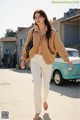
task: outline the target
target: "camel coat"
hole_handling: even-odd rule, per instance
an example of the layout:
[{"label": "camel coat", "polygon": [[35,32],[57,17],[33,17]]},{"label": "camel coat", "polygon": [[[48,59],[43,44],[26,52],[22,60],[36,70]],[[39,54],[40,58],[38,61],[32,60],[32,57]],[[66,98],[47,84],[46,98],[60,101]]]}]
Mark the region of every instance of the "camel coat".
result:
[{"label": "camel coat", "polygon": [[26,57],[27,53],[26,52],[27,47],[29,43],[32,39],[33,36],[33,46],[30,51],[29,54],[30,57],[28,58],[30,59],[37,53],[39,46],[40,45],[42,53],[42,55],[44,59],[47,64],[50,64],[54,61],[57,51],[61,58],[66,62],[67,62],[69,61],[67,52],[63,44],[58,35],[54,29],[52,29],[51,34],[51,38],[50,36],[49,41],[47,40],[46,36],[47,26],[46,28],[43,34],[44,35],[40,35],[40,34],[39,30],[37,26],[35,26],[34,31],[33,33],[33,28],[32,28],[29,30],[27,39],[23,49],[22,56],[22,60],[26,61],[27,58]]}]

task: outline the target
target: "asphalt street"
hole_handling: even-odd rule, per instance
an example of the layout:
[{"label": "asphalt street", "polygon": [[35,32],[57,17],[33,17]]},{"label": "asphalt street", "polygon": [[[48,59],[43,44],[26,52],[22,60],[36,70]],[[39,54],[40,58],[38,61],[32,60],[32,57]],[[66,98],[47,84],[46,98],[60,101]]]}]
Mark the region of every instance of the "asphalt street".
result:
[{"label": "asphalt street", "polygon": [[[33,120],[34,110],[33,92],[33,84],[32,75],[30,71],[30,70],[9,69],[0,69],[0,120]],[[50,90],[48,98],[48,106],[49,106],[47,111],[44,111],[42,106],[42,112],[40,116],[41,117],[40,120],[80,120],[80,83],[71,82],[67,82],[64,86],[56,86],[52,81],[50,85]]]}]

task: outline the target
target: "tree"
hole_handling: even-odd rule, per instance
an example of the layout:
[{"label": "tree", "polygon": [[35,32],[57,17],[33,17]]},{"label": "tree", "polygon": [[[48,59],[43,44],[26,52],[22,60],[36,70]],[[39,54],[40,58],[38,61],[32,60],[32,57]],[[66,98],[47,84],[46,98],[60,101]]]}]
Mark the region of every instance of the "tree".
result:
[{"label": "tree", "polygon": [[6,29],[6,32],[5,37],[16,37],[17,32],[15,30],[15,32],[11,29]]}]

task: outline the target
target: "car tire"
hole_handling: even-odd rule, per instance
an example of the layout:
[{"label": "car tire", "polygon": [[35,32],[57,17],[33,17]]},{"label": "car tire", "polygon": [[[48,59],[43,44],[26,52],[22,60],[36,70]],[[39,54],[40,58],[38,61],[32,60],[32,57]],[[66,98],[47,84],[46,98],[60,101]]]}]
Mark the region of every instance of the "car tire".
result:
[{"label": "car tire", "polygon": [[59,71],[55,71],[54,76],[53,74],[54,82],[55,84],[60,86],[64,84],[64,80],[61,73]]}]

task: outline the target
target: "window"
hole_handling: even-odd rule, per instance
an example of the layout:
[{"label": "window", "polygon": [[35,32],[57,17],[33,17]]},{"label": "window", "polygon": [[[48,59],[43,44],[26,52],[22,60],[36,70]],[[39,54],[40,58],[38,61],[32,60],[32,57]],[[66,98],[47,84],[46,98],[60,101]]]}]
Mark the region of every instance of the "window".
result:
[{"label": "window", "polygon": [[22,39],[20,39],[20,47],[22,47]]},{"label": "window", "polygon": [[20,39],[20,48],[22,48],[23,47],[25,43],[25,39]]},{"label": "window", "polygon": [[68,55],[71,57],[80,57],[78,52],[76,51],[68,51]]},{"label": "window", "polygon": [[10,54],[10,49],[6,49],[6,53],[9,54]]},{"label": "window", "polygon": [[0,54],[1,52],[1,46],[0,48]]}]

